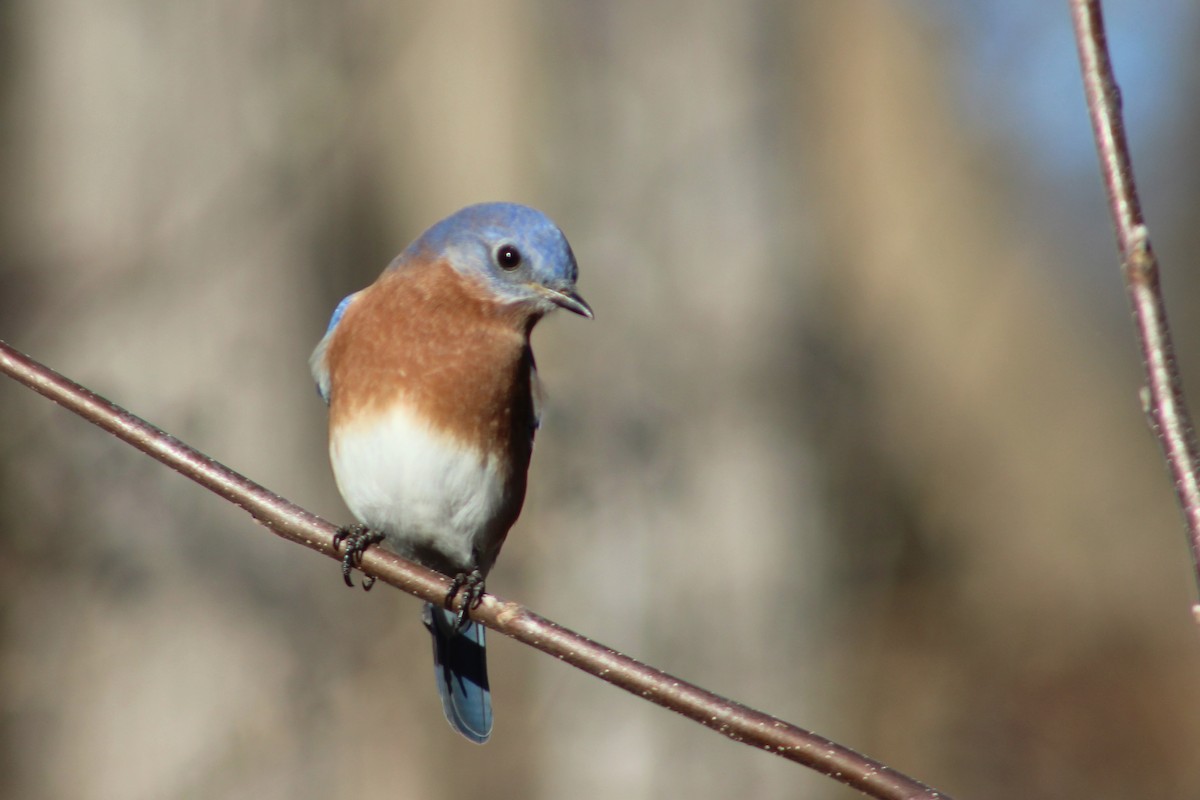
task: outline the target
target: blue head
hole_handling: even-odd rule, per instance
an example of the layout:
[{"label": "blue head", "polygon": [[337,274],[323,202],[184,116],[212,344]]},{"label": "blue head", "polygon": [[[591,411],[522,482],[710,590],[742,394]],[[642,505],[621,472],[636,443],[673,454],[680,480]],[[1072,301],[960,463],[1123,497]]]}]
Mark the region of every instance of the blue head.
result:
[{"label": "blue head", "polygon": [[560,229],[543,213],[527,206],[509,203],[486,203],[466,207],[432,226],[407,248],[397,261],[400,265],[414,258],[434,260],[444,258],[462,275],[482,279],[502,301],[529,304],[541,314],[560,306],[590,319],[593,315],[590,306],[574,291],[578,270],[572,250]]}]

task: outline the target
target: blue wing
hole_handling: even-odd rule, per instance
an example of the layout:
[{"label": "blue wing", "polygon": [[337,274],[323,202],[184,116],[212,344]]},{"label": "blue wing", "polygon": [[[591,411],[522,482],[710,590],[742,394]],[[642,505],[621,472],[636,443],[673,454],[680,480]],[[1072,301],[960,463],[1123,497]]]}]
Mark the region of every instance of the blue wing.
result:
[{"label": "blue wing", "polygon": [[489,739],[493,725],[493,719],[486,665],[485,642],[485,627],[469,620],[461,630],[456,627],[457,613],[425,603],[422,618],[433,639],[435,677],[446,717],[453,728],[472,742],[483,744]]},{"label": "blue wing", "polygon": [[531,348],[526,348],[529,362],[529,370],[530,388],[532,400],[532,431],[535,435],[541,426],[541,416],[545,393],[543,384],[540,378]]},{"label": "blue wing", "polygon": [[318,393],[325,403],[329,404],[329,373],[325,358],[326,349],[338,324],[344,315],[346,310],[359,293],[356,292],[344,298],[335,309],[331,318],[324,336],[318,344],[310,358],[310,367],[313,377],[316,382]]}]

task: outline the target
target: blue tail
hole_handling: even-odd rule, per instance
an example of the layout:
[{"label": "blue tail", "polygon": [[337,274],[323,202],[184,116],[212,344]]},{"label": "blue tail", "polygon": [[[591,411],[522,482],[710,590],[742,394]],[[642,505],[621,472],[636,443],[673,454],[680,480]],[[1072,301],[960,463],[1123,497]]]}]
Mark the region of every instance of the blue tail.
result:
[{"label": "blue tail", "polygon": [[435,675],[445,714],[452,727],[469,740],[482,745],[487,741],[492,731],[493,720],[486,666],[485,641],[485,627],[469,620],[461,630],[456,627],[456,612],[436,607],[426,602],[423,612],[423,621],[433,637]]}]

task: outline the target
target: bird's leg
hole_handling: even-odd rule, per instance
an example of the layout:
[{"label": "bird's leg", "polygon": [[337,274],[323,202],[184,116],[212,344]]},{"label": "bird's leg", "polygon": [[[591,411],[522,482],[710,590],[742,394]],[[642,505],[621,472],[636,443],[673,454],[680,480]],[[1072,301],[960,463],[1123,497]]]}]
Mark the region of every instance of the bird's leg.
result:
[{"label": "bird's leg", "polygon": [[479,605],[485,592],[485,580],[481,571],[477,568],[469,572],[461,572],[454,576],[444,602],[446,609],[451,608],[456,595],[461,591],[463,595],[462,602],[456,618],[456,627],[460,630],[467,624],[469,611]]},{"label": "bird's leg", "polygon": [[[384,540],[384,534],[372,530],[360,523],[352,524],[338,529],[333,538],[333,545],[335,550],[345,541],[346,547],[342,560],[342,573],[347,586],[354,586],[351,576],[351,570],[361,565],[363,554],[368,547]],[[369,591],[376,579],[372,576],[364,576],[362,583],[362,588]]]}]

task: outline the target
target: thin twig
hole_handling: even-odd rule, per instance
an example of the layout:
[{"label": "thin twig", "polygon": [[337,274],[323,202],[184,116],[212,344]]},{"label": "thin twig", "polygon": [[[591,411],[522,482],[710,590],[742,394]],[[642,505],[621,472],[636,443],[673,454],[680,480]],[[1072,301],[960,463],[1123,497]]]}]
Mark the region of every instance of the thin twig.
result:
[{"label": "thin twig", "polygon": [[[625,690],[692,719],[736,741],[751,745],[819,771],[872,797],[889,799],[949,797],[879,763],[818,735],[719,696],[624,655],[551,622],[514,603],[485,594],[483,603],[471,612],[471,617],[502,633],[556,657]],[[0,370],[249,512],[256,520],[280,536],[335,558],[341,558],[331,540],[336,527],[197,451],[167,433],[61,375],[0,341]],[[441,603],[449,590],[447,578],[375,547],[363,554],[362,571],[426,601]]]},{"label": "thin twig", "polygon": [[[1160,286],[1158,266],[1140,206],[1123,124],[1120,92],[1113,73],[1099,0],[1070,0],[1084,86],[1099,160],[1113,217],[1123,270],[1147,377],[1146,412],[1164,454],[1186,522],[1196,578],[1200,585],[1200,477],[1197,470],[1200,457],[1194,426],[1188,413]],[[1200,622],[1200,605],[1193,605],[1193,612]]]}]

